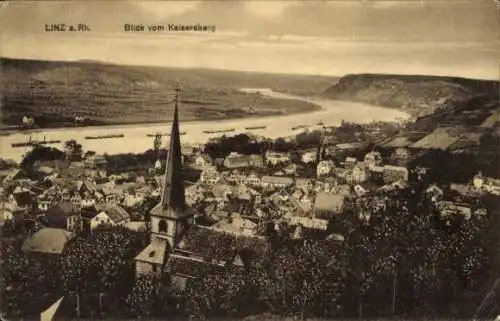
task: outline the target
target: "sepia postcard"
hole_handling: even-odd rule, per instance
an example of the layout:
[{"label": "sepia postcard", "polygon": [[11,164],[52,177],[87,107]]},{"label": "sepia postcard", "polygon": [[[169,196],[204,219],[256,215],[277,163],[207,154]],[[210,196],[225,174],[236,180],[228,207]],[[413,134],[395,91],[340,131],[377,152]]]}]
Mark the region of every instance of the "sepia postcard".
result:
[{"label": "sepia postcard", "polygon": [[492,0],[221,1],[2,1],[0,10],[0,320],[230,320],[237,321],[348,320],[500,320],[500,2]]}]

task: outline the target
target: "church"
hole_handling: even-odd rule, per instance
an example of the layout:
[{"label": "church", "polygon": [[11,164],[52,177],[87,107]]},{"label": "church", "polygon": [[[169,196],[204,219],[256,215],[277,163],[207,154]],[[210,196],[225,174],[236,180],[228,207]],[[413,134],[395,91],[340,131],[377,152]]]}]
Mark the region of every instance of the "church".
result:
[{"label": "church", "polygon": [[267,248],[267,240],[263,237],[244,237],[232,235],[218,231],[209,227],[197,225],[195,221],[198,215],[195,211],[186,205],[181,148],[178,111],[180,90],[179,87],[176,92],[175,108],[172,124],[166,169],[164,177],[160,202],[150,211],[150,244],[135,257],[136,273],[136,278],[142,275],[169,276],[172,284],[179,290],[183,290],[189,280],[196,279],[198,270],[208,265],[223,268],[230,266],[244,268],[261,258]]}]

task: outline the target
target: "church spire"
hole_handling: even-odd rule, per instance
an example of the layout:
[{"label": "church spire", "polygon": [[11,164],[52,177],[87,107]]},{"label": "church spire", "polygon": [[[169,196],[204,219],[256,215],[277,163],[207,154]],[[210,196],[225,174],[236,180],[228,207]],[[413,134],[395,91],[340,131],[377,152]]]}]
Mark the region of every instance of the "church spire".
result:
[{"label": "church spire", "polygon": [[166,169],[161,204],[162,209],[180,210],[184,210],[186,206],[185,199],[185,192],[183,183],[182,166],[182,154],[180,140],[179,121],[178,112],[179,98],[181,90],[178,84],[176,91],[176,96],[174,114],[172,124]]}]

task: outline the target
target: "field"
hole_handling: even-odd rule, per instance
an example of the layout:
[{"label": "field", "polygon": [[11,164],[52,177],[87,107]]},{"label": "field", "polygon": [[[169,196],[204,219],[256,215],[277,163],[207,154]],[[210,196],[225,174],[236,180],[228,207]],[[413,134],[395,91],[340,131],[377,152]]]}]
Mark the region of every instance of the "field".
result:
[{"label": "field", "polygon": [[181,121],[249,117],[303,112],[319,108],[311,104],[294,100],[270,99],[260,95],[240,92],[237,88],[269,88],[280,91],[298,94],[318,94],[336,82],[336,78],[324,77],[266,74],[237,72],[202,69],[161,68],[133,66],[122,66],[91,61],[71,62],[56,62],[24,60],[1,59],[2,76],[2,104],[1,123],[3,127],[21,124],[23,116],[33,117],[39,127],[53,127],[72,126],[76,117],[83,117],[86,124],[115,124],[156,122],[169,121],[172,115],[175,86],[179,83],[183,89],[180,113]]}]

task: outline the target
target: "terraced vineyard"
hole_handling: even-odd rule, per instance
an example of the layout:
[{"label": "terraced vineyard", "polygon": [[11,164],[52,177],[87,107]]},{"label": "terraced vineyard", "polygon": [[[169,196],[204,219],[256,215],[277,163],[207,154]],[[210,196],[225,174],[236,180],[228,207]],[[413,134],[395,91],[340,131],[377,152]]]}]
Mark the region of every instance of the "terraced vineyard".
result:
[{"label": "terraced vineyard", "polygon": [[[35,118],[36,124],[41,127],[56,127],[73,125],[75,117],[83,117],[87,124],[119,124],[169,121],[172,117],[174,88],[178,81],[183,88],[182,105],[180,116],[182,120],[233,118],[275,114],[284,114],[300,112],[317,108],[313,104],[297,101],[265,98],[257,94],[239,92],[238,88],[247,85],[257,85],[259,77],[265,80],[261,84],[265,86],[273,84],[272,77],[279,77],[280,90],[286,88],[286,76],[241,75],[238,81],[231,83],[231,77],[235,77],[235,73],[202,71],[202,78],[199,71],[144,67],[128,67],[90,62],[51,62],[2,59],[3,95],[1,125],[19,125],[25,115]],[[324,77],[320,79],[326,89],[334,80]],[[295,83],[298,76],[293,76],[288,83]],[[210,80],[211,72],[215,75]],[[300,80],[303,84],[308,82]]]}]

